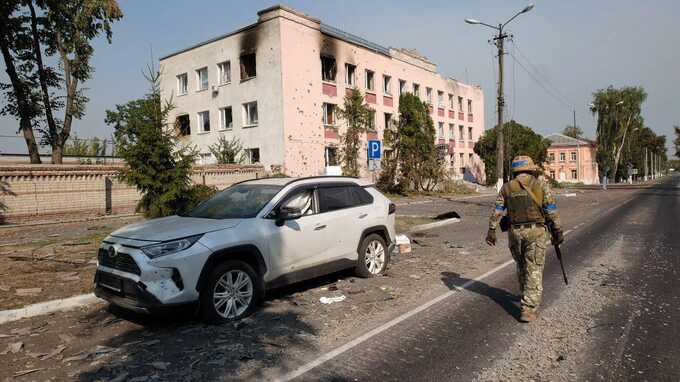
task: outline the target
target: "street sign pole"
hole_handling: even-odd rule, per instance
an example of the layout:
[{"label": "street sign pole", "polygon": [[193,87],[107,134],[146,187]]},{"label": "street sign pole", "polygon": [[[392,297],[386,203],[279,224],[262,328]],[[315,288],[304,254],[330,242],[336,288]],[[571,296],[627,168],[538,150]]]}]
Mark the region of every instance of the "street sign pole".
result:
[{"label": "street sign pole", "polygon": [[381,141],[377,140],[369,140],[367,150],[368,148],[368,168],[372,175],[372,180],[374,184],[376,181],[376,175],[377,171],[380,171],[381,165]]}]

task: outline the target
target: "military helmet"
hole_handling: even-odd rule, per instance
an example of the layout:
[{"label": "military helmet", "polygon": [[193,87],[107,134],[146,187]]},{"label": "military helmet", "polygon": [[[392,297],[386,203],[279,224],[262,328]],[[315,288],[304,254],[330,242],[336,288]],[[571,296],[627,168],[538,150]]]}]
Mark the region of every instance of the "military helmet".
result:
[{"label": "military helmet", "polygon": [[522,155],[521,155],[514,158],[511,164],[511,170],[513,173],[524,172],[535,172],[538,168],[534,163],[531,157]]}]

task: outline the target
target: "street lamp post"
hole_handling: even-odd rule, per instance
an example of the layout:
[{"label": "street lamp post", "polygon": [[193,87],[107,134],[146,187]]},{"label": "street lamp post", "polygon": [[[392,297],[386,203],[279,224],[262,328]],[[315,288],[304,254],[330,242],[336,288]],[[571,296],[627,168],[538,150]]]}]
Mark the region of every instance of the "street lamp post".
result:
[{"label": "street lamp post", "polygon": [[[466,23],[474,25],[482,25],[493,29],[497,31],[497,35],[493,37],[495,44],[498,49],[498,54],[499,76],[497,94],[497,105],[498,119],[496,129],[496,163],[497,187],[500,188],[504,178],[504,149],[503,126],[503,110],[504,106],[503,83],[503,70],[504,48],[504,41],[509,35],[504,32],[505,26],[520,15],[529,12],[534,8],[534,4],[529,4],[522,10],[503,23],[498,24],[498,26],[491,25],[474,19],[465,19]],[[509,135],[508,141],[511,139]]]}]

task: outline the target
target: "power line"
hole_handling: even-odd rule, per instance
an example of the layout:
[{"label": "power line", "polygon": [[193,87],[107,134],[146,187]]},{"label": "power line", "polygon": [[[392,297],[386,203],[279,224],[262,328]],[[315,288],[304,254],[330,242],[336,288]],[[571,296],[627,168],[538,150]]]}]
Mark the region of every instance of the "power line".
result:
[{"label": "power line", "polygon": [[556,93],[551,90],[539,79],[528,69],[522,64],[512,52],[510,55],[513,59],[530,77],[535,82],[549,95],[557,101],[570,109],[573,109],[572,105],[565,99],[561,97]]}]

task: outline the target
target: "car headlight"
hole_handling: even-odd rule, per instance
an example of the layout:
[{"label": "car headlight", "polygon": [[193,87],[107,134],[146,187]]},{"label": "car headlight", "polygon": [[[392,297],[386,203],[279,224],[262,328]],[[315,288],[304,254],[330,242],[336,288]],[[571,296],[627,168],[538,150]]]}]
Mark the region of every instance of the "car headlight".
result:
[{"label": "car headlight", "polygon": [[172,254],[185,250],[191,247],[202,235],[196,235],[194,236],[188,237],[143,247],[141,249],[147,256],[151,258],[155,258]]}]

